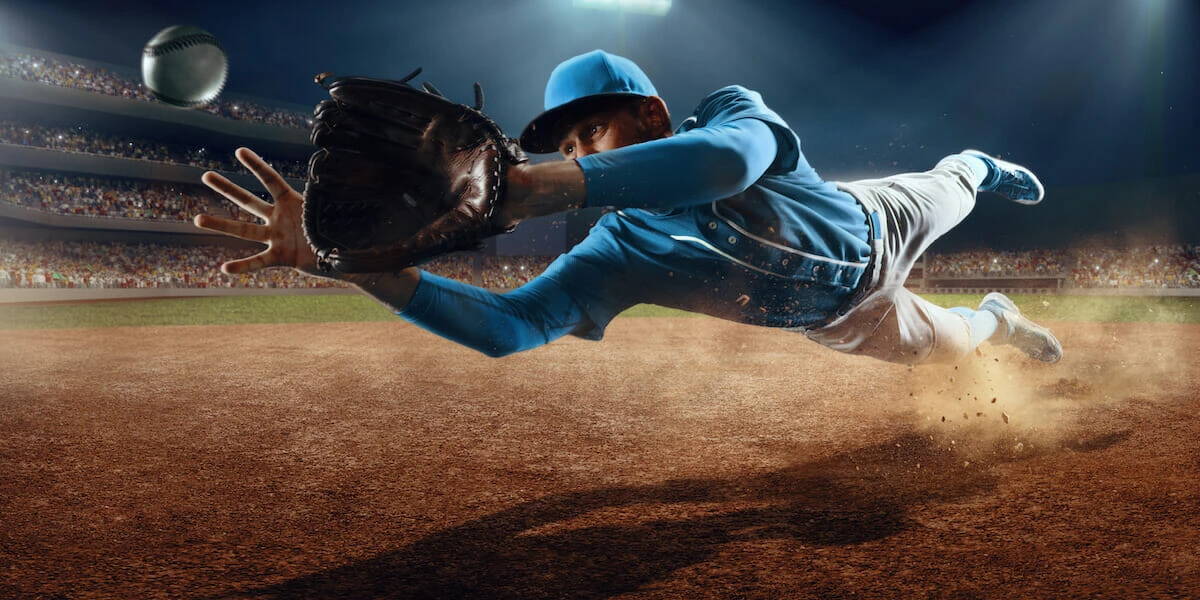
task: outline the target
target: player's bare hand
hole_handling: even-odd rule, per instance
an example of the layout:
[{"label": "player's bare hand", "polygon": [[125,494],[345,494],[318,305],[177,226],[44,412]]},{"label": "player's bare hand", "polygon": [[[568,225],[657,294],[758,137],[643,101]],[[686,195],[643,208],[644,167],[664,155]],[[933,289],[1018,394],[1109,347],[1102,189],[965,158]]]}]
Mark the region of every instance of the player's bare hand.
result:
[{"label": "player's bare hand", "polygon": [[303,195],[289,186],[282,176],[250,149],[243,147],[235,151],[236,158],[257,177],[273,198],[273,203],[268,203],[216,172],[210,171],[201,176],[203,183],[244,210],[263,220],[262,224],[245,222],[207,214],[196,215],[194,224],[201,228],[248,240],[264,243],[268,246],[259,254],[223,263],[220,268],[226,274],[239,274],[274,266],[291,267],[311,275],[329,276],[317,270],[315,254],[307,242],[302,227]]}]

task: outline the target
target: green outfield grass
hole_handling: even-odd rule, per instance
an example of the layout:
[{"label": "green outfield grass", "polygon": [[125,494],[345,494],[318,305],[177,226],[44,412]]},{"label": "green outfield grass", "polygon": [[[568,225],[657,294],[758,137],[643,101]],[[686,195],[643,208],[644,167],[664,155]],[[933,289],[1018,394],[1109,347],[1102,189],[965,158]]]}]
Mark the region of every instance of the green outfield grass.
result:
[{"label": "green outfield grass", "polygon": [[[322,295],[318,296],[249,296],[71,303],[21,306],[0,305],[0,329],[63,328],[173,325],[218,325],[264,323],[384,321],[397,318],[375,301],[363,295]],[[1051,321],[1135,322],[1200,323],[1200,298],[1087,297],[1073,296],[1013,295],[1013,299],[1031,318]],[[693,316],[689,313],[652,305],[639,305],[623,313],[624,317]],[[926,295],[929,299],[943,306],[976,306],[982,295]]]}]

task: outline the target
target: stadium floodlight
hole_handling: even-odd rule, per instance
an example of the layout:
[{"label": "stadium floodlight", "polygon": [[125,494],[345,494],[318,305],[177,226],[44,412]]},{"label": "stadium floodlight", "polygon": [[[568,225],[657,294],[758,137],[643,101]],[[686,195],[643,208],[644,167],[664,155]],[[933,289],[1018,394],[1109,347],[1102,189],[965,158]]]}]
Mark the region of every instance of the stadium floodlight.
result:
[{"label": "stadium floodlight", "polygon": [[579,7],[654,15],[658,16],[665,15],[671,7],[671,0],[574,0],[574,5]]}]

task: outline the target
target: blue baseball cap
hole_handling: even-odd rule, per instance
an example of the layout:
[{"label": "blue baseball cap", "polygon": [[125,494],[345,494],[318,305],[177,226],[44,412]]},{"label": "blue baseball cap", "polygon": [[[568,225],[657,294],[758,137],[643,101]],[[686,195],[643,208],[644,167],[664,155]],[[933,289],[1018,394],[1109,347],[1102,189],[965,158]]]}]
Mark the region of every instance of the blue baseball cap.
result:
[{"label": "blue baseball cap", "polygon": [[526,126],[519,139],[520,146],[527,152],[538,154],[556,152],[558,140],[550,138],[555,132],[556,121],[568,112],[598,98],[626,96],[646,97],[658,95],[656,89],[642,70],[629,59],[597,49],[563,61],[552,71],[545,90],[543,111]]}]

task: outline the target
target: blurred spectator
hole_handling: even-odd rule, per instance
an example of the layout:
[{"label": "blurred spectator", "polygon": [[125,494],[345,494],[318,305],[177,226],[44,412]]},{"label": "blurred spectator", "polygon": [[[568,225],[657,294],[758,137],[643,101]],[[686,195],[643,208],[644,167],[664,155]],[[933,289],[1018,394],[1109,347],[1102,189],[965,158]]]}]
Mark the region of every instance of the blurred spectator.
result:
[{"label": "blurred spectator", "polygon": [[[222,262],[245,256],[247,251],[221,246],[186,246],[116,242],[53,241],[28,242],[0,239],[0,287],[107,288],[133,288],[212,287],[300,288],[350,287],[341,282],[306,276],[288,268],[272,268],[234,276],[222,274],[218,268]],[[503,288],[515,287],[526,281],[547,265],[549,260],[537,257],[506,257],[484,260],[487,267],[482,276],[492,287]],[[471,256],[451,255],[423,265],[424,270],[464,281],[471,282]]]},{"label": "blurred spectator", "polygon": [[[152,93],[141,83],[104,68],[88,66],[25,53],[0,51],[0,76],[15,78],[51,85],[81,89],[113,96],[146,101],[154,100]],[[311,124],[310,116],[297,112],[267,107],[253,102],[220,99],[198,109],[230,119],[257,121],[274,125],[307,129]]]},{"label": "blurred spectator", "polygon": [[274,268],[235,276],[225,275],[219,271],[219,263],[243,256],[244,252],[222,246],[176,246],[151,244],[63,241],[23,242],[0,239],[0,287],[117,288],[195,287],[315,288],[345,286],[340,282],[303,276],[291,269]]},{"label": "blurred spectator", "polygon": [[1189,288],[1200,288],[1200,246],[1179,244],[1169,245],[1155,245],[1120,249],[1112,248],[1084,248],[1076,251],[1076,265],[1070,272],[1074,284],[1079,287]]},{"label": "blurred spectator", "polygon": [[1093,247],[1064,251],[1043,250],[1014,252],[983,250],[927,255],[925,263],[927,277],[1016,277],[1065,276],[1075,287],[1170,288],[1200,288],[1200,246],[1176,244],[1127,247],[1123,248]]},{"label": "blurred spectator", "polygon": [[459,254],[454,255],[444,256],[424,264],[420,268],[442,276],[447,277],[468,283],[473,283],[471,257]]},{"label": "blurred spectator", "polygon": [[128,179],[0,169],[0,201],[52,213],[100,217],[183,221],[190,220],[195,214],[206,212],[251,221],[253,217],[200,184],[192,186]]},{"label": "blurred spectator", "polygon": [[483,287],[508,289],[518,287],[526,283],[546,269],[554,258],[550,257],[523,256],[508,256],[504,257],[487,257],[483,259],[482,281]]},{"label": "blurred spectator", "polygon": [[[246,170],[233,157],[232,150],[214,151],[204,147],[196,147],[107,134],[91,131],[81,126],[69,128],[51,127],[0,119],[0,143],[44,148],[62,151],[112,156],[194,166],[217,171],[237,172]],[[304,179],[307,175],[307,164],[299,161],[274,160],[264,155],[264,159],[284,175]]]},{"label": "blurred spectator", "polygon": [[1060,252],[1044,250],[1013,252],[986,250],[979,250],[945,254],[928,255],[926,262],[926,275],[931,276],[956,277],[979,276],[1023,276],[1056,275],[1065,273],[1066,269],[1060,259]]}]

